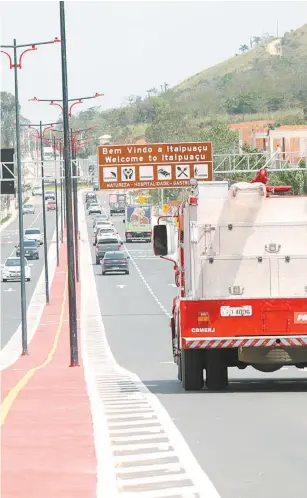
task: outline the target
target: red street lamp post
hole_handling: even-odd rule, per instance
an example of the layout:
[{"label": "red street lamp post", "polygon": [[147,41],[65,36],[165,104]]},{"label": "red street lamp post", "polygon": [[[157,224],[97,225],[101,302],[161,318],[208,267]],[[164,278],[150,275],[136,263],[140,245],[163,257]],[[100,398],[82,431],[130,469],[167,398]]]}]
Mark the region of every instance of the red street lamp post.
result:
[{"label": "red street lamp post", "polygon": [[[45,190],[44,171],[44,153],[43,142],[45,134],[48,130],[54,129],[54,126],[57,125],[62,124],[61,122],[49,123],[42,124],[41,120],[39,124],[35,124],[27,125],[27,127],[36,132],[36,137],[39,141],[40,145],[41,167],[42,196],[43,216],[44,247],[45,273],[45,283],[46,303],[49,304],[49,281],[48,258],[47,235],[46,222]],[[56,238],[57,260],[57,266],[59,266],[59,238],[58,215],[57,180],[56,170],[54,179],[55,185],[56,207]]]},{"label": "red street lamp post", "polygon": [[[72,102],[71,103],[69,107],[69,117],[72,117],[72,110],[74,106],[84,103],[84,100],[94,99],[105,95],[96,92],[94,95],[71,99],[68,99],[68,102]],[[31,99],[29,99],[29,101],[40,102],[49,102],[49,105],[57,106],[61,108],[62,114],[63,112],[63,101],[60,99],[42,99],[35,97]]]},{"label": "red street lamp post", "polygon": [[[22,208],[22,189],[21,166],[21,154],[20,131],[19,95],[18,82],[18,69],[22,69],[22,63],[24,55],[28,52],[37,50],[38,46],[57,43],[61,41],[57,38],[54,38],[53,40],[45,42],[40,42],[17,45],[16,39],[13,40],[13,45],[0,45],[0,52],[7,56],[9,60],[9,67],[14,70],[15,104],[16,126],[16,146],[17,168],[18,200],[19,226],[20,267],[21,271],[21,283],[20,287],[21,291],[21,313],[22,335],[22,355],[28,355],[28,342],[26,304],[25,273],[24,239],[23,211]],[[18,59],[17,55],[17,49],[23,49]],[[13,56],[5,49],[13,49]]]}]

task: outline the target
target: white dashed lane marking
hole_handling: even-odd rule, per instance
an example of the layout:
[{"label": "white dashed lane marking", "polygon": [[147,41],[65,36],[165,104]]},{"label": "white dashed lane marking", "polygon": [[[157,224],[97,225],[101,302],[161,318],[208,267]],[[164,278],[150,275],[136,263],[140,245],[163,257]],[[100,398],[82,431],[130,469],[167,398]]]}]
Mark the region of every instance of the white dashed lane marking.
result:
[{"label": "white dashed lane marking", "polygon": [[[130,259],[141,279],[145,286],[146,287],[153,298],[165,315],[169,318],[171,318],[171,316],[168,311],[163,305],[150,286],[146,280],[139,267],[135,260],[138,258],[133,255],[135,254],[139,254],[143,253],[142,251],[138,250],[131,250],[129,251],[125,243],[124,246],[125,250],[130,257]],[[152,253],[153,255],[153,251],[144,251],[144,253]],[[156,259],[156,255],[155,257],[154,255],[152,259]],[[142,259],[148,259],[146,258],[139,258]]]}]

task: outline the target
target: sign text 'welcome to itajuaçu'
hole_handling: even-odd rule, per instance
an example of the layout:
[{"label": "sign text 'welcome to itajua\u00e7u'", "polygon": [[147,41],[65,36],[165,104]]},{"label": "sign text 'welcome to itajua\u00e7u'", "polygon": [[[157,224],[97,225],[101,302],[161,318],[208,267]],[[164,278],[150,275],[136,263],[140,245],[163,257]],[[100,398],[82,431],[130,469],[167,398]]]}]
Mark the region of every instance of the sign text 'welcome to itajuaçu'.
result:
[{"label": "sign text 'welcome to itajua\u00e7u'", "polygon": [[190,178],[196,178],[199,182],[206,181],[211,181],[213,176],[212,151],[212,142],[190,142],[188,143],[169,143],[138,145],[103,145],[98,147],[99,180],[101,189],[131,189],[144,188],[148,189],[155,188],[177,188],[190,186]]}]

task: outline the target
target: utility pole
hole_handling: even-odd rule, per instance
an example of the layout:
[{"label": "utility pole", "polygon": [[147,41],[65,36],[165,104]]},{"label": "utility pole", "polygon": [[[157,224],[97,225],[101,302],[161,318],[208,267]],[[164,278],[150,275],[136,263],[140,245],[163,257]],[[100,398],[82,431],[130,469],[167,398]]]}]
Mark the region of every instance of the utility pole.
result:
[{"label": "utility pole", "polygon": [[74,247],[72,200],[72,182],[69,135],[69,115],[68,92],[67,67],[66,37],[65,20],[65,12],[64,1],[60,1],[60,18],[61,40],[62,83],[63,119],[64,143],[64,160],[65,180],[66,202],[66,219],[67,241],[68,286],[69,311],[70,347],[70,367],[79,366],[78,351],[77,309],[76,304],[75,268]]}]

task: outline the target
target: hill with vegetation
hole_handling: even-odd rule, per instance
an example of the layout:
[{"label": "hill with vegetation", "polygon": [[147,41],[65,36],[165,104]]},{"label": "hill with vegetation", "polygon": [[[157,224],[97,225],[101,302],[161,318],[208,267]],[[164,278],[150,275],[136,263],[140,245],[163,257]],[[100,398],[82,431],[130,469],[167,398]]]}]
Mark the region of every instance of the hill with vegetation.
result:
[{"label": "hill with vegetation", "polygon": [[[269,36],[262,37],[253,36],[248,44],[242,44],[232,58],[192,76],[174,88],[170,88],[166,83],[158,89],[152,88],[147,91],[146,97],[130,96],[121,107],[104,111],[98,107],[82,111],[72,118],[72,125],[75,129],[96,126],[89,134],[93,134],[96,138],[84,153],[85,157],[95,154],[99,136],[107,134],[112,136],[112,142],[133,142],[140,138],[145,138],[150,142],[205,140],[213,140],[215,153],[238,151],[238,134],[227,127],[229,123],[266,119],[271,119],[280,124],[307,124],[307,23],[299,29],[286,33],[279,39]],[[9,121],[14,122],[13,96],[1,91],[1,128],[3,141],[7,143],[12,140],[12,128]]]},{"label": "hill with vegetation", "polygon": [[189,78],[173,89],[173,98],[190,111],[196,111],[199,115],[206,114],[227,114],[231,116],[260,113],[267,114],[278,111],[301,108],[304,115],[299,117],[307,119],[307,106],[306,102],[307,90],[306,80],[307,62],[307,23],[300,28],[285,34],[280,40],[269,37],[264,38],[254,37],[250,48],[245,44],[240,47],[241,55],[237,54],[228,60],[201,72]]},{"label": "hill with vegetation", "polygon": [[[73,120],[75,126],[80,128],[96,125],[95,136],[109,134],[115,142],[133,142],[139,138],[144,138],[148,141],[198,140],[207,139],[213,140],[215,152],[226,152],[236,150],[238,142],[237,134],[229,129],[227,124],[236,122],[266,119],[272,119],[281,124],[307,124],[307,23],[300,28],[287,33],[278,40],[273,37],[253,37],[249,45],[243,44],[232,58],[193,76],[171,89],[166,83],[158,90],[154,88],[148,90],[145,98],[131,96],[120,108],[103,111],[99,108],[93,108],[79,113]],[[91,147],[85,154],[94,153],[95,147]]]}]

